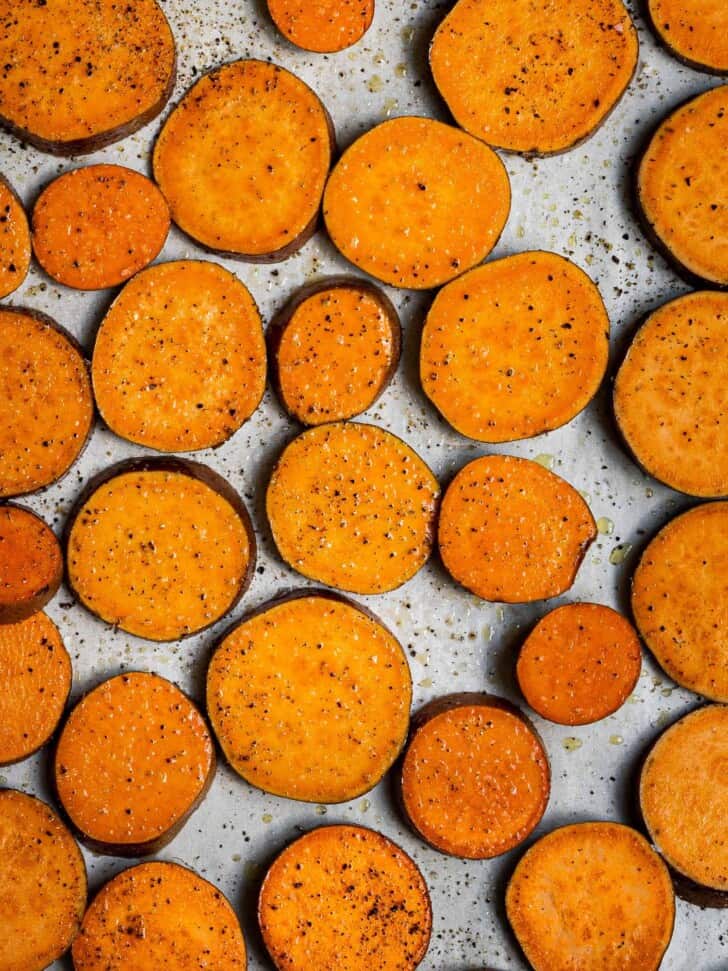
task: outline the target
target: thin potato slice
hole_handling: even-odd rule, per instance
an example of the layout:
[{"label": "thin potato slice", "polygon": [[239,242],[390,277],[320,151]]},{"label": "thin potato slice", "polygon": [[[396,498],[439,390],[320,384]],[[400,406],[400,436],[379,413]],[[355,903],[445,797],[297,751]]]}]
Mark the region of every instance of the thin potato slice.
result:
[{"label": "thin potato slice", "polygon": [[693,68],[713,74],[728,74],[728,8],[723,0],[692,0],[688,5],[682,0],[648,0],[647,9],[654,29],[660,41],[677,59]]},{"label": "thin potato slice", "polygon": [[0,298],[4,298],[15,291],[25,280],[30,266],[31,256],[31,240],[28,219],[21,201],[8,181],[0,174]]},{"label": "thin potato slice", "polygon": [[0,624],[17,624],[41,610],[54,596],[60,585],[63,573],[63,559],[59,542],[50,528],[43,520],[29,509],[12,503],[0,505]]},{"label": "thin potato slice", "polygon": [[345,49],[357,43],[371,26],[375,5],[373,0],[289,0],[266,0],[271,17],[282,34],[293,44],[305,50],[321,53],[334,53]]}]

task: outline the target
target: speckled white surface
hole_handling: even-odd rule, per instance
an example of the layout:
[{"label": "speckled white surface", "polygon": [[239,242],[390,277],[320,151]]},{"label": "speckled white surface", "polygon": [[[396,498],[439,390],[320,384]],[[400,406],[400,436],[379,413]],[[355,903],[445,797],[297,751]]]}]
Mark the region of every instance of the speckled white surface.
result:
[{"label": "speckled white surface", "polygon": [[[505,155],[513,189],[512,215],[494,256],[541,247],[571,257],[598,281],[613,323],[612,362],[616,361],[639,315],[687,289],[646,242],[630,209],[632,159],[642,139],[672,106],[718,82],[681,65],[655,46],[640,10],[635,13],[641,44],[639,69],[623,101],[594,138],[569,154],[538,162]],[[365,799],[326,810],[263,795],[221,766],[207,800],[160,857],[185,862],[219,885],[239,910],[247,934],[253,971],[269,967],[255,930],[254,903],[261,870],[274,853],[302,829],[340,820],[373,826],[401,843],[420,865],[430,887],[435,917],[432,943],[422,971],[471,971],[488,966],[502,971],[526,967],[506,927],[502,902],[505,882],[519,851],[494,861],[464,862],[447,858],[424,846],[398,817],[387,780]],[[418,113],[447,118],[426,71],[426,44],[446,5],[378,0],[374,25],[358,47],[333,56],[308,55],[281,41],[259,0],[223,3],[162,0],[178,42],[180,68],[174,99],[179,98],[195,76],[221,62],[247,56],[270,58],[300,74],[317,91],[334,117],[340,146],[388,115]],[[567,427],[533,440],[493,449],[527,457],[548,456],[553,468],[586,494],[595,516],[615,525],[592,546],[570,595],[552,603],[585,598],[625,608],[628,577],[647,538],[689,501],[643,475],[623,452],[612,425],[607,382],[595,403]],[[399,636],[410,658],[416,705],[451,690],[489,690],[519,701],[513,677],[514,652],[528,625],[548,608],[543,604],[507,608],[479,601],[454,585],[435,560],[401,590],[365,600]],[[699,702],[673,685],[646,657],[638,688],[623,709],[599,724],[571,730],[537,720],[553,765],[553,795],[537,835],[567,821],[596,818],[632,821],[632,779],[638,756],[664,725]],[[172,679],[196,698],[202,698],[205,663],[215,630],[177,644],[155,645],[109,629],[83,611],[64,588],[49,607],[74,661],[73,697],[125,668],[151,669]],[[256,415],[223,448],[195,456],[223,474],[247,499],[259,540],[258,572],[236,616],[281,591],[305,584],[276,555],[263,514],[263,493],[272,460],[296,431],[269,391]],[[403,359],[393,384],[365,418],[394,431],[416,448],[442,480],[486,448],[470,443],[446,427],[426,401],[417,382],[418,335],[428,295],[389,291],[402,315],[405,336]],[[348,268],[320,231],[296,256],[279,265],[259,267],[223,260],[252,290],[266,321],[300,284]],[[671,971],[717,971],[728,968],[728,911],[703,911],[679,902],[674,938],[662,967]],[[114,293],[82,294],[56,286],[35,267],[11,301],[50,313],[90,349],[96,327]],[[117,459],[142,453],[97,426],[90,446],[65,481],[26,501],[59,530],[84,480]],[[0,168],[30,207],[41,185],[82,160],[54,160],[0,133]],[[157,120],[135,135],[82,161],[116,161],[148,172],[151,146],[162,121]],[[49,798],[47,751],[4,771],[1,782]],[[92,890],[129,863],[86,854]],[[191,242],[173,230],[160,259],[203,255]]]}]

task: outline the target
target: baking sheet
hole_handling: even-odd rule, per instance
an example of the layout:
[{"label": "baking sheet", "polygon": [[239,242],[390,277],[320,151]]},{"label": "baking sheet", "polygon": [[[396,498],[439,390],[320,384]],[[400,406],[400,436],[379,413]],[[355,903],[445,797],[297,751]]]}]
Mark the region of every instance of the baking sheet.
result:
[{"label": "baking sheet", "polygon": [[[599,283],[613,324],[612,361],[616,360],[636,320],[648,310],[687,289],[646,242],[629,209],[632,158],[642,138],[672,106],[718,82],[680,65],[655,45],[640,11],[634,12],[642,47],[638,72],[625,97],[596,137],[566,155],[542,161],[504,156],[514,189],[511,215],[495,257],[530,248],[550,249],[576,261]],[[408,830],[396,811],[387,779],[367,796],[336,807],[307,806],[255,791],[221,764],[209,796],[175,840],[158,856],[190,865],[223,889],[243,918],[252,971],[269,968],[255,927],[254,902],[262,869],[279,848],[301,831],[324,823],[353,822],[377,828],[401,844],[420,865],[433,895],[434,931],[422,971],[467,971],[488,966],[502,970],[526,967],[506,927],[502,901],[505,883],[519,850],[493,861],[459,862],[428,848]],[[401,313],[405,336],[402,363],[393,384],[364,418],[402,435],[443,479],[476,455],[495,450],[541,460],[584,492],[603,532],[591,548],[570,594],[547,605],[585,598],[625,609],[628,579],[645,540],[690,501],[648,478],[625,456],[614,433],[607,389],[568,427],[520,444],[490,448],[470,443],[445,425],[426,401],[417,381],[418,337],[427,295],[387,290]],[[412,112],[447,119],[426,70],[427,43],[446,7],[430,0],[408,3],[379,0],[373,27],[354,49],[330,56],[301,53],[278,37],[262,1],[162,0],[178,43],[179,73],[173,103],[204,70],[238,57],[268,57],[299,74],[316,90],[334,117],[340,147],[386,117]],[[482,602],[454,585],[435,562],[397,592],[363,599],[399,637],[407,652],[413,676],[415,707],[443,692],[485,689],[519,701],[513,678],[514,651],[529,624],[547,609],[546,605],[499,606]],[[569,821],[606,818],[631,821],[632,777],[638,755],[665,725],[697,704],[698,698],[676,686],[646,657],[640,681],[626,706],[593,727],[563,728],[535,718],[552,760],[552,799],[535,837]],[[216,629],[176,644],[156,645],[110,629],[75,605],[64,587],[47,610],[58,624],[74,663],[73,698],[123,669],[151,669],[171,679],[201,701],[205,663]],[[195,455],[222,474],[246,497],[259,540],[258,572],[235,617],[283,590],[307,585],[276,555],[263,513],[263,493],[271,465],[283,444],[297,432],[269,391],[255,416],[223,447]],[[162,121],[157,120],[127,140],[81,160],[54,160],[0,133],[0,167],[29,207],[47,180],[76,165],[98,161],[117,162],[149,173],[151,146]],[[219,259],[250,287],[266,320],[297,287],[325,275],[350,269],[321,233],[283,264],[263,267]],[[728,916],[678,902],[675,935],[662,967],[671,971],[717,971],[728,968]],[[56,285],[35,267],[11,300],[51,314],[90,350],[96,328],[114,293],[83,294]],[[26,501],[59,531],[84,480],[117,460],[146,452],[119,440],[97,424],[90,446],[63,482]],[[0,782],[49,798],[47,751],[2,772]],[[92,892],[130,862],[85,853]],[[174,229],[160,258],[209,257]],[[69,958],[51,967],[70,968]]]}]

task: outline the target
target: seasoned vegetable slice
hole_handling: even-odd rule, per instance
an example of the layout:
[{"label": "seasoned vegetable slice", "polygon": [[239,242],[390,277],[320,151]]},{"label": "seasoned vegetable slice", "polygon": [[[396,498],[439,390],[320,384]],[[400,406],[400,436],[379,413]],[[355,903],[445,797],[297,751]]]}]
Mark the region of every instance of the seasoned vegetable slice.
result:
[{"label": "seasoned vegetable slice", "polygon": [[40,610],[52,599],[60,585],[63,573],[63,560],[60,545],[53,532],[43,520],[29,509],[12,503],[0,505],[0,624],[15,624],[28,618]]},{"label": "seasoned vegetable slice", "polygon": [[281,33],[293,44],[306,50],[321,53],[334,53],[356,44],[364,35],[371,25],[375,6],[374,0],[287,0],[267,0],[270,15]]},{"label": "seasoned vegetable slice", "polygon": [[715,74],[728,74],[728,10],[723,0],[691,0],[690,5],[678,0],[648,0],[647,7],[653,27],[659,39],[677,59],[696,69]]},{"label": "seasoned vegetable slice", "polygon": [[31,256],[31,247],[30,230],[27,217],[21,201],[8,181],[0,174],[0,299],[12,293],[24,282],[30,266]]}]

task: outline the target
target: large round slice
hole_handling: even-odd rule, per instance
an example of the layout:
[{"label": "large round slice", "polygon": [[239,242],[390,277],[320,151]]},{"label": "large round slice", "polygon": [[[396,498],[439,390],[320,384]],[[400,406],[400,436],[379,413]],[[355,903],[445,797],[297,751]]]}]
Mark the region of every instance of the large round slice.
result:
[{"label": "large round slice", "polygon": [[37,515],[27,508],[13,503],[0,505],[0,624],[15,624],[28,618],[43,608],[54,596],[60,585],[63,573],[63,559],[60,544],[50,527]]},{"label": "large round slice", "polygon": [[404,851],[378,832],[358,826],[341,825],[315,829],[296,840],[281,853],[268,870],[259,895],[258,916],[264,942],[277,971],[307,971],[338,968],[354,971],[414,971],[427,951],[432,925],[432,915],[427,886],[417,866]]},{"label": "large round slice", "polygon": [[202,464],[179,459],[139,459],[119,463],[91,481],[78,500],[67,527],[67,577],[72,590],[83,605],[106,622],[148,640],[168,641],[191,635],[216,622],[237,603],[249,584],[254,569],[256,550],[254,533],[242,499],[223,478]]},{"label": "large round slice", "polygon": [[581,269],[553,252],[526,252],[489,263],[461,276],[440,290],[426,317],[420,352],[420,376],[425,393],[454,428],[470,438],[493,443],[527,438],[562,426],[582,410],[596,393],[606,370],[609,344],[609,318],[597,287]]},{"label": "large round slice", "polygon": [[154,148],[154,175],[170,205],[173,219],[179,227],[204,246],[253,262],[282,260],[297,250],[313,234],[334,147],[333,127],[327,112],[315,93],[303,82],[280,66],[257,60],[240,60],[217,68],[196,83],[168,118]]},{"label": "large round slice", "polygon": [[97,334],[92,363],[93,387],[99,409],[110,430],[132,442],[163,451],[190,451],[219,445],[232,435],[256,410],[264,394],[266,375],[266,350],[260,314],[247,287],[226,269],[212,262],[184,260],[153,265],[128,282],[108,311]]},{"label": "large round slice", "polygon": [[361,137],[346,151],[332,172],[324,197],[324,213],[327,229],[336,247],[351,262],[374,277],[394,286],[417,289],[436,288],[482,261],[494,247],[504,227],[510,208],[510,186],[507,172],[497,155],[482,143],[451,126],[423,117],[403,117],[384,122]]},{"label": "large round slice", "polygon": [[320,53],[333,53],[346,49],[359,41],[370,27],[374,14],[375,0],[277,0],[266,0],[271,17],[282,34],[293,44],[305,50]]},{"label": "large round slice", "polygon": [[682,0],[648,0],[647,7],[653,27],[660,40],[677,59],[696,69],[713,74],[728,74],[728,11],[723,0],[692,0],[688,5]]},{"label": "large round slice", "polygon": [[430,556],[440,489],[432,472],[410,447],[386,430],[370,425],[355,423],[336,423],[309,429],[292,441],[284,450],[274,468],[266,494],[266,510],[275,542],[282,558],[302,575],[342,590],[363,594],[381,593],[396,588],[416,574]]},{"label": "large round slice", "polygon": [[676,517],[661,530],[644,551],[632,581],[631,602],[637,626],[646,644],[666,673],[680,685],[716,701],[728,702],[728,502],[700,505]]},{"label": "large round slice", "polygon": [[13,292],[24,282],[30,266],[31,256],[31,243],[29,223],[22,202],[8,181],[0,174],[0,298],[4,298]]}]

